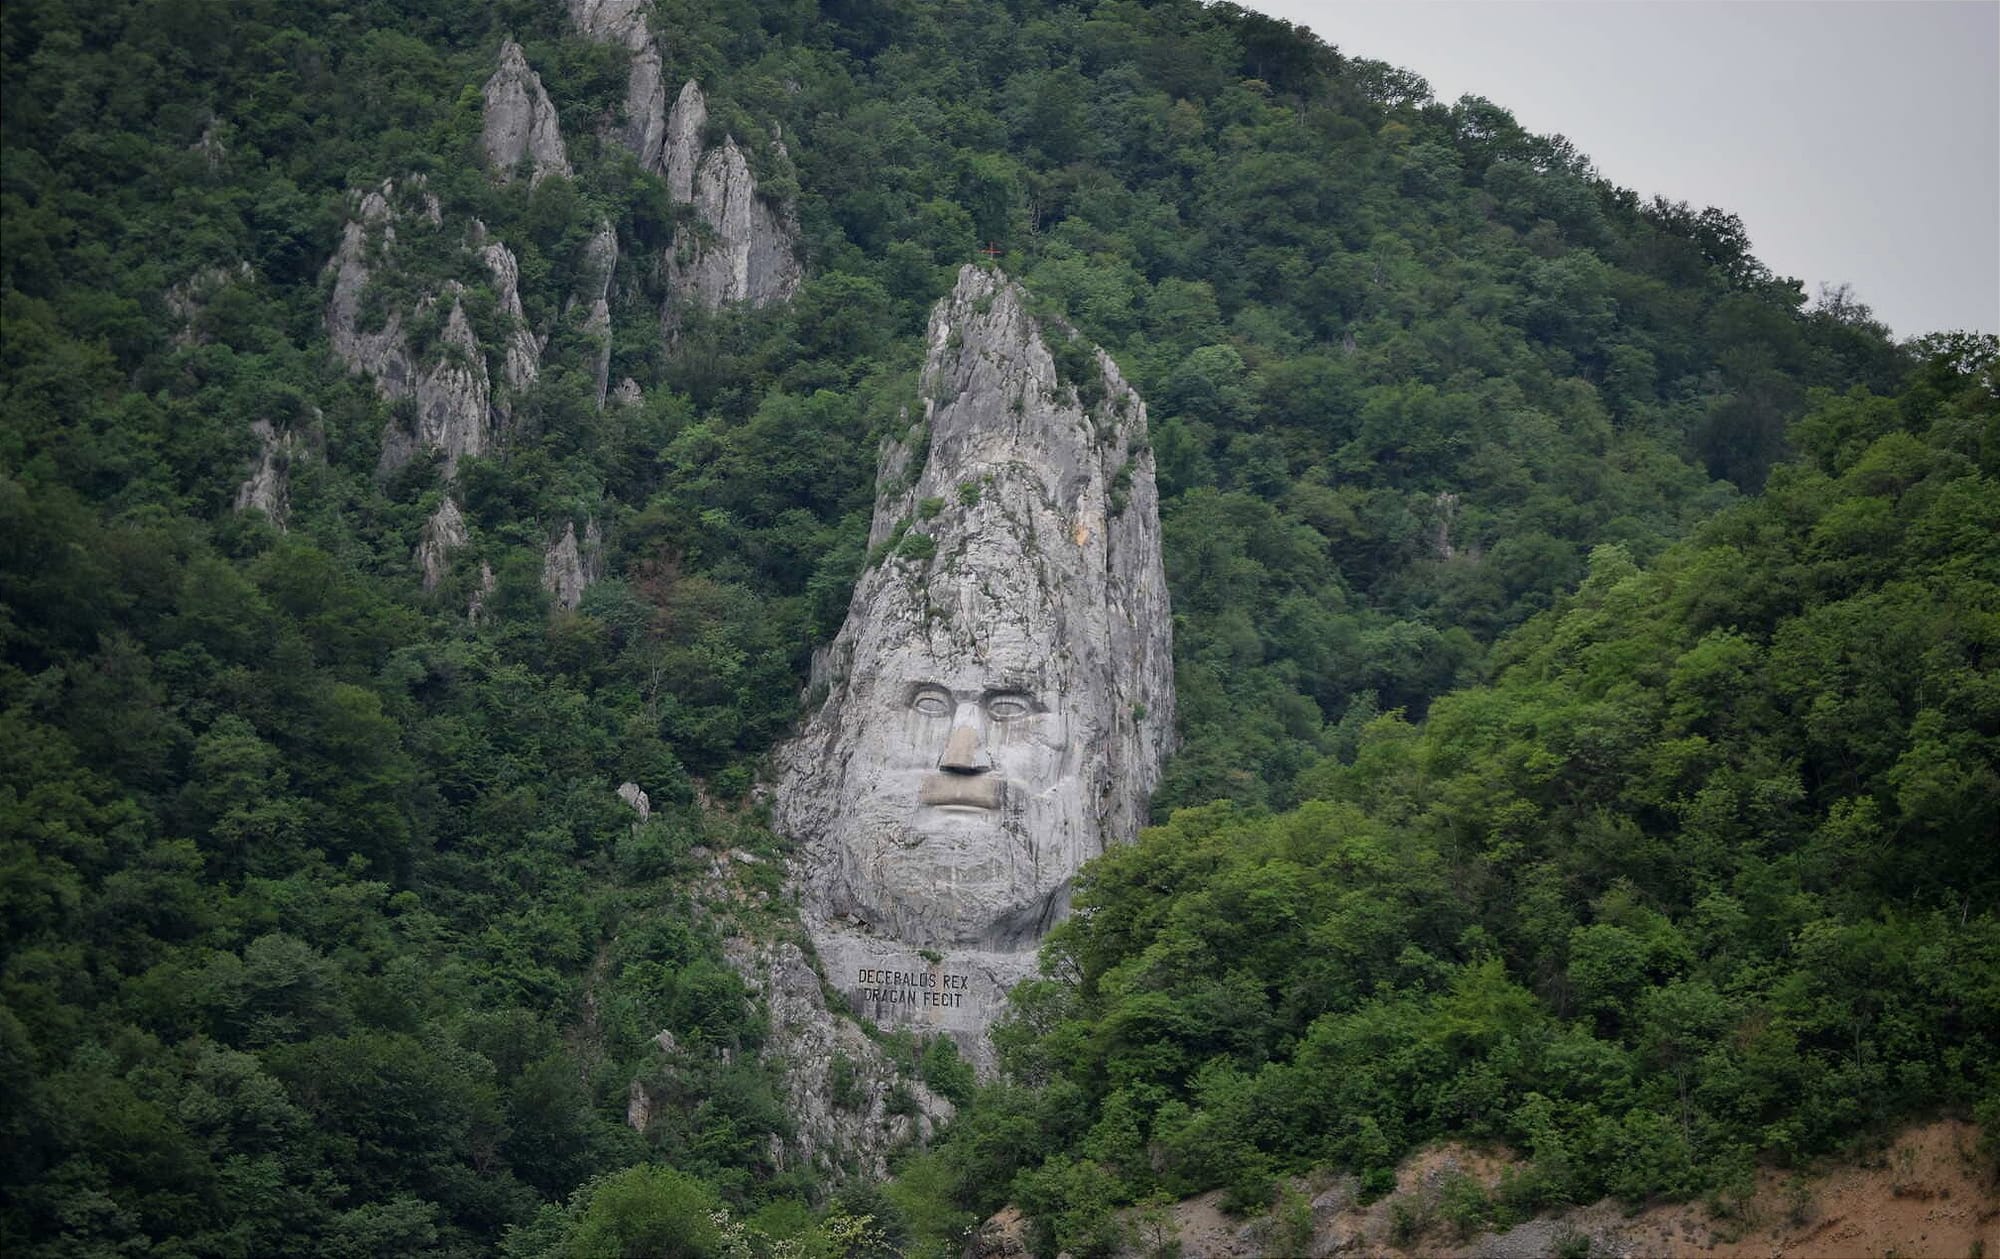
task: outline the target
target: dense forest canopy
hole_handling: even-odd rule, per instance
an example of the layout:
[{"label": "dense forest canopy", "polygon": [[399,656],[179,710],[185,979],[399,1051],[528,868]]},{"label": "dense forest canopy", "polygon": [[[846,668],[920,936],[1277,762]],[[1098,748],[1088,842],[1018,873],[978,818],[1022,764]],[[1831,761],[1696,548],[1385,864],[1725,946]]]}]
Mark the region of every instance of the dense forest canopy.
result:
[{"label": "dense forest canopy", "polygon": [[[1636,197],[1487,100],[1433,101],[1423,81],[1229,4],[657,1],[669,81],[698,78],[773,201],[795,206],[807,280],[787,303],[693,315],[663,338],[661,269],[634,266],[612,296],[611,375],[640,386],[637,405],[596,407],[584,343],[558,337],[499,445],[455,469],[472,540],[433,594],[410,558],[444,491],[436,460],[377,475],[393,407],[328,353],[328,265],[361,190],[419,177],[448,224],[480,223],[518,257],[525,325],[556,330],[600,222],[630,258],[659,257],[685,213],[616,140],[628,53],[576,37],[562,4],[8,3],[0,13],[0,1245],[17,1254],[607,1253],[626,1246],[708,1253],[948,1248],[971,1212],[1018,1200],[1053,1249],[1101,1250],[1117,1205],[1219,1185],[1255,1205],[1282,1171],[1337,1164],[1371,1179],[1434,1135],[1501,1139],[1533,1158],[1505,1212],[1596,1194],[1694,1194],[1939,1105],[2000,1121],[2000,923],[1996,923],[2000,444],[1992,338],[1941,336],[1897,346],[1850,300],[1816,304],[1758,263],[1733,215]],[[779,861],[733,920],[699,903],[713,849],[783,855],[746,800],[865,561],[876,443],[914,403],[926,312],[982,247],[1115,359],[1150,403],[1175,617],[1182,738],[1145,838],[1095,866],[1007,1038],[1011,1079],[975,1094],[950,1055],[904,1043],[909,1070],[968,1104],[954,1130],[888,1188],[824,1183],[773,1156],[786,1127],[757,1011],[719,940],[786,917]],[[500,181],[481,159],[480,87],[512,37],[557,105],[574,177]],[[498,299],[443,232],[408,231],[377,310],[454,280],[477,317]],[[604,574],[567,610],[539,582],[548,539],[589,519],[603,528]],[[296,436],[287,520],[234,510],[262,422]],[[642,1135],[623,1122],[633,1079],[662,1101]],[[630,780],[658,806],[640,827],[613,791]]]}]

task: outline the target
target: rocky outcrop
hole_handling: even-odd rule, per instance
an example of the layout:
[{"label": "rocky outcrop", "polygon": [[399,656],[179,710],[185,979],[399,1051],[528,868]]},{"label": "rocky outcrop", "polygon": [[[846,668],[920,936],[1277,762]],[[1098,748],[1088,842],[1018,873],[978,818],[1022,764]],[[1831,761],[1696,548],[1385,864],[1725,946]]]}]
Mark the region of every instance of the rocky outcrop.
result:
[{"label": "rocky outcrop", "polygon": [[450,284],[445,293],[451,304],[440,333],[437,351],[408,392],[415,402],[413,427],[407,429],[392,423],[386,431],[377,473],[385,475],[396,470],[420,452],[440,452],[446,479],[454,476],[461,457],[482,454],[490,443],[491,388],[483,353],[464,311],[459,286]]},{"label": "rocky outcrop", "polygon": [[703,149],[708,112],[705,98],[695,81],[684,84],[668,122],[663,169],[674,200],[694,205],[699,221],[678,231],[666,261],[670,296],[663,311],[663,324],[671,333],[687,305],[709,308],[735,303],[759,306],[791,297],[804,277],[797,258],[797,229],[789,208],[776,208],[762,198],[746,157],[734,138],[726,136],[717,148]]},{"label": "rocky outcrop", "polygon": [[423,589],[427,592],[435,591],[449,572],[451,553],[469,541],[469,535],[462,511],[452,498],[446,497],[422,528],[414,557],[421,575]]},{"label": "rocky outcrop", "polygon": [[1020,288],[995,271],[968,266],[932,317],[922,383],[926,422],[883,452],[872,538],[879,562],[858,581],[848,617],[821,665],[827,699],[778,752],[773,821],[800,844],[796,870],[802,914],[828,979],[860,1012],[883,1023],[951,1034],[984,1071],[993,1065],[984,1033],[1001,1012],[1006,989],[1031,973],[1041,936],[1067,913],[1071,880],[1083,861],[1135,836],[1170,742],[1174,715],[1170,627],[1145,406],[1105,353],[1066,343],[1062,360],[1080,366],[1080,378],[1064,379],[1044,337],[1073,334],[1039,327]]},{"label": "rocky outcrop", "polygon": [[571,174],[556,111],[544,90],[539,76],[528,66],[521,47],[511,39],[502,44],[498,67],[484,86],[483,145],[487,161],[505,181],[526,161],[529,165],[531,186],[554,174],[567,177]]},{"label": "rocky outcrop", "polygon": [[650,819],[652,812],[650,797],[637,783],[625,782],[618,787],[616,795],[638,815],[638,821],[635,826],[642,825]]},{"label": "rocky outcrop", "polygon": [[[325,320],[333,350],[352,372],[369,376],[384,399],[414,403],[408,423],[393,420],[385,431],[378,470],[382,475],[395,471],[420,452],[439,452],[448,478],[462,457],[484,452],[492,441],[491,386],[483,353],[461,303],[462,286],[449,281],[441,294],[424,295],[409,312],[392,308],[379,313],[371,328],[362,311],[375,270],[389,259],[396,243],[399,192],[393,182],[361,196],[328,268],[336,274]],[[440,302],[449,302],[434,349],[418,369],[406,329],[412,321],[432,312]],[[414,181],[420,221],[433,229],[443,224],[438,199]],[[517,292],[511,301],[517,318],[520,307]]]},{"label": "rocky outcrop", "polygon": [[1458,512],[1460,500],[1458,495],[1450,491],[1439,491],[1432,501],[1433,516],[1432,525],[1432,549],[1437,558],[1448,561],[1459,553],[1452,540],[1452,531]]},{"label": "rocky outcrop", "polygon": [[625,104],[625,126],[619,139],[639,160],[643,168],[656,175],[664,172],[663,144],[668,128],[663,54],[647,23],[651,0],[569,0],[568,10],[572,25],[588,38],[626,48],[631,52]]},{"label": "rocky outcrop", "polygon": [[[689,198],[701,222],[678,231],[667,264],[670,295],[664,316],[669,329],[677,322],[679,308],[688,303],[709,309],[735,303],[759,306],[791,297],[804,276],[796,255],[797,231],[788,211],[777,210],[761,197],[745,156],[733,137],[725,137],[721,145],[699,156],[683,158],[689,165]],[[682,92],[682,104],[700,101],[700,91],[691,81]]]},{"label": "rocky outcrop", "polygon": [[[519,266],[514,254],[503,243],[494,242],[484,245],[479,254],[493,278],[498,316],[507,324],[504,342],[506,349],[501,371],[501,382],[510,394],[522,393],[538,378],[543,344],[528,328],[519,293]],[[508,411],[503,404],[499,412],[504,419]]]},{"label": "rocky outcrop", "polygon": [[695,175],[703,153],[703,135],[707,121],[707,100],[696,82],[691,80],[683,85],[666,125],[662,169],[671,197],[681,204],[694,202]]},{"label": "rocky outcrop", "polygon": [[[487,453],[499,440],[515,400],[537,380],[545,341],[528,328],[522,303],[518,259],[504,243],[487,239],[485,226],[474,219],[458,244],[461,273],[471,278],[481,269],[490,278],[498,327],[486,329],[500,342],[497,382],[491,377],[481,340],[467,313],[464,285],[453,279],[405,304],[370,310],[371,289],[385,274],[394,278],[399,229],[430,231],[444,227],[440,204],[416,179],[402,191],[392,181],[359,196],[328,269],[335,275],[325,320],[332,349],[352,373],[367,375],[385,400],[408,403],[385,429],[377,471],[385,476],[420,454],[437,452],[448,479],[464,456]],[[413,349],[411,331],[434,321],[437,331],[434,344],[420,355]]]},{"label": "rocky outcrop", "polygon": [[585,592],[600,574],[602,543],[601,535],[595,520],[587,521],[584,537],[580,544],[574,522],[567,523],[564,533],[545,550],[542,585],[560,608],[572,611],[580,606]]},{"label": "rocky outcrop", "polygon": [[201,155],[207,168],[212,171],[220,169],[227,158],[228,149],[218,134],[217,123],[211,118],[205,125],[201,134],[195,143],[190,146],[190,150]]},{"label": "rocky outcrop", "polygon": [[486,600],[493,594],[497,586],[497,578],[489,563],[483,560],[480,565],[478,583],[468,597],[467,618],[470,624],[477,625],[484,617]]},{"label": "rocky outcrop", "polygon": [[388,310],[372,329],[363,325],[362,302],[373,276],[374,265],[392,250],[396,238],[395,213],[390,200],[397,194],[393,181],[387,181],[378,189],[362,194],[343,232],[341,242],[327,268],[336,274],[325,321],[333,351],[351,371],[371,376],[382,395],[392,400],[407,395],[413,377],[401,311]]},{"label": "rocky outcrop", "polygon": [[661,48],[647,21],[651,0],[569,0],[570,23],[587,37],[630,50],[623,133],[618,137],[647,171],[663,176],[676,203],[694,205],[700,222],[677,233],[666,260],[670,296],[663,311],[663,325],[670,334],[689,305],[711,308],[735,302],[759,306],[790,297],[803,279],[797,258],[798,230],[790,206],[774,207],[759,198],[757,183],[734,136],[711,149],[704,142],[709,111],[702,89],[692,79],[682,86],[670,111],[667,107]]},{"label": "rocky outcrop", "polygon": [[601,411],[605,405],[609,383],[612,332],[610,300],[619,254],[615,232],[608,221],[604,221],[585,249],[577,283],[577,293],[572,303],[585,303],[587,311],[583,326],[585,335],[593,339],[596,349],[594,388],[597,408]]},{"label": "rocky outcrop", "polygon": [[274,526],[283,531],[289,516],[289,469],[297,443],[290,433],[281,433],[268,420],[258,419],[251,424],[251,431],[259,440],[259,450],[253,460],[249,476],[239,485],[234,508],[239,512],[254,509],[261,511]]},{"label": "rocky outcrop", "polygon": [[768,1012],[770,1031],[761,1056],[781,1069],[786,1106],[795,1130],[782,1147],[783,1156],[811,1167],[831,1182],[853,1174],[876,1182],[886,1177],[888,1154],[909,1143],[926,1144],[955,1111],[950,1102],[917,1081],[907,1079],[854,1020],[832,1013],[822,993],[819,975],[798,945],[785,942],[754,943],[739,937],[725,942],[727,957]]}]

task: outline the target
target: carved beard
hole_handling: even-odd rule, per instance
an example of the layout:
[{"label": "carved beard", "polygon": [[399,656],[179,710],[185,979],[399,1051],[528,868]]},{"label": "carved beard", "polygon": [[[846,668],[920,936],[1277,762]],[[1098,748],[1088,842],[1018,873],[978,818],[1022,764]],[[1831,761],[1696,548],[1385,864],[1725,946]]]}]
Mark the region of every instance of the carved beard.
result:
[{"label": "carved beard", "polygon": [[1007,951],[1030,948],[1067,907],[1069,883],[1082,861],[1102,850],[1102,836],[1088,804],[1097,794],[1100,765],[1065,774],[1038,792],[1016,781],[1003,782],[1001,808],[941,808],[918,803],[921,775],[907,775],[902,782],[845,783],[840,809],[823,843],[815,845],[808,893],[829,918],[851,917],[871,932],[911,943]]}]

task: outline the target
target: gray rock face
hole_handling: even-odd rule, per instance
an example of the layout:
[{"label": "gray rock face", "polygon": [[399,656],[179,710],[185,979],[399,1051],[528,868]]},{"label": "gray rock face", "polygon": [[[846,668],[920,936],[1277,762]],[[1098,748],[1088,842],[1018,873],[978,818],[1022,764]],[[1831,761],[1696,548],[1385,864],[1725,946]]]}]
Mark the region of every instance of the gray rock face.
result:
[{"label": "gray rock face", "polygon": [[625,106],[627,122],[619,139],[635,155],[644,169],[663,176],[676,203],[695,205],[703,224],[677,233],[666,260],[671,295],[662,316],[668,334],[679,324],[679,311],[691,303],[708,308],[740,302],[758,306],[790,297],[803,277],[797,258],[798,230],[789,207],[777,210],[761,201],[749,165],[733,136],[711,150],[702,141],[709,111],[698,83],[686,81],[668,110],[660,44],[648,26],[649,0],[568,0],[570,23],[589,38],[627,48],[631,53]]},{"label": "gray rock face", "polygon": [[537,75],[528,65],[520,45],[508,39],[501,48],[498,67],[484,87],[483,143],[487,161],[505,180],[526,160],[530,165],[530,183],[534,185],[551,175],[571,175],[556,113]]},{"label": "gray rock face", "polygon": [[391,250],[396,239],[395,215],[390,202],[396,191],[392,181],[361,196],[353,216],[344,226],[341,243],[327,267],[336,273],[326,319],[332,349],[351,372],[366,373],[375,380],[378,390],[391,399],[405,395],[411,386],[412,370],[400,312],[390,310],[381,326],[371,331],[362,330],[361,299],[372,277],[372,264]]},{"label": "gray rock face", "polygon": [[485,602],[497,588],[497,578],[488,562],[482,561],[480,567],[479,583],[468,597],[467,616],[469,624],[477,625],[483,619]]},{"label": "gray rock face", "polygon": [[568,523],[562,536],[545,550],[542,585],[560,608],[572,611],[579,607],[585,592],[600,573],[602,540],[596,521],[587,521],[584,537],[580,544],[574,522]]},{"label": "gray rock face", "polygon": [[610,300],[619,254],[616,236],[609,222],[605,221],[585,249],[583,263],[577,282],[577,294],[574,300],[589,303],[583,331],[596,342],[595,398],[598,410],[604,409],[608,390],[612,332]]},{"label": "gray rock face", "polygon": [[448,496],[426,522],[420,534],[414,557],[421,574],[423,589],[427,592],[435,591],[449,571],[450,553],[469,542],[469,535],[463,513],[455,502]]},{"label": "gray rock face", "polygon": [[[435,352],[419,370],[415,363],[405,326],[405,312],[389,309],[376,329],[363,330],[362,303],[375,267],[390,257],[396,242],[397,189],[389,182],[361,197],[328,269],[336,274],[326,318],[331,347],[352,372],[369,375],[381,395],[390,401],[413,400],[413,424],[392,423],[385,432],[378,470],[386,475],[422,451],[441,451],[447,476],[454,474],[460,457],[485,452],[492,440],[492,391],[483,352],[460,303],[461,286],[447,282],[442,293],[421,298],[411,316],[425,314],[441,301],[449,303]],[[518,322],[520,308],[512,256],[502,246],[488,246],[504,255],[501,298]],[[443,222],[438,201],[417,183],[421,219],[434,228]],[[510,339],[509,372],[514,371],[516,353],[522,346]]]},{"label": "gray rock face", "polygon": [[802,914],[831,983],[877,1022],[950,1033],[983,1070],[993,1063],[984,1036],[1011,985],[1031,972],[1039,939],[1067,912],[1072,878],[1083,861],[1136,835],[1171,739],[1174,714],[1170,625],[1144,404],[1099,350],[1084,382],[1064,382],[1018,287],[997,272],[968,266],[932,317],[922,383],[928,445],[890,443],[883,453],[871,539],[891,552],[858,582],[848,618],[821,665],[828,698],[777,755],[774,822],[798,841]]},{"label": "gray rock face", "polygon": [[625,782],[618,787],[616,795],[638,815],[639,822],[634,825],[643,825],[650,818],[652,811],[650,799],[647,793],[634,782]]},{"label": "gray rock face", "polygon": [[696,169],[703,152],[703,133],[707,119],[706,100],[697,83],[691,80],[683,85],[667,121],[662,166],[670,194],[679,203],[694,202],[694,184]]},{"label": "gray rock face", "polygon": [[[762,1057],[783,1064],[786,1111],[794,1122],[794,1136],[781,1147],[781,1155],[813,1167],[833,1182],[850,1170],[872,1181],[886,1178],[888,1154],[908,1142],[926,1143],[955,1110],[950,1102],[916,1081],[904,1080],[877,1044],[851,1019],[834,1015],[823,1000],[814,966],[797,945],[788,943],[753,944],[738,937],[725,943],[728,959],[768,1010],[771,1030]],[[898,1087],[908,1090],[910,1107],[890,1108]]]},{"label": "gray rock face", "polygon": [[646,22],[651,0],[569,0],[568,11],[572,25],[588,38],[626,48],[631,52],[625,105],[626,125],[619,140],[638,157],[643,168],[655,174],[663,174],[663,146],[667,130],[666,92],[661,51]]},{"label": "gray rock face", "polygon": [[386,436],[379,471],[386,474],[405,463],[417,451],[441,451],[446,479],[455,475],[458,461],[464,456],[481,454],[489,445],[491,389],[484,356],[463,309],[456,284],[446,290],[451,306],[439,338],[439,352],[416,379],[413,394],[416,405],[414,432],[405,433],[393,426]]},{"label": "gray rock face", "polygon": [[484,246],[479,252],[494,280],[498,313],[508,326],[505,338],[506,351],[501,373],[502,384],[512,393],[524,392],[538,377],[543,344],[527,327],[524,310],[519,295],[519,268],[515,255],[502,243],[494,242]]},{"label": "gray rock face", "polygon": [[251,431],[259,439],[260,449],[253,462],[249,476],[239,487],[235,502],[235,511],[259,510],[281,531],[285,528],[289,513],[289,469],[297,443],[290,433],[281,434],[268,420],[258,419],[251,424]]},{"label": "gray rock face", "polygon": [[[663,317],[670,329],[677,321],[677,303],[692,303],[709,309],[734,302],[760,306],[791,297],[804,277],[796,255],[797,230],[787,214],[781,214],[760,197],[745,156],[733,138],[725,138],[720,146],[695,159],[693,150],[686,156],[677,155],[669,171],[670,184],[685,169],[690,199],[708,230],[684,228],[678,232],[666,266],[672,296]],[[676,118],[689,103],[701,104],[699,89],[691,81],[683,90]],[[698,143],[699,125],[691,137]]]}]

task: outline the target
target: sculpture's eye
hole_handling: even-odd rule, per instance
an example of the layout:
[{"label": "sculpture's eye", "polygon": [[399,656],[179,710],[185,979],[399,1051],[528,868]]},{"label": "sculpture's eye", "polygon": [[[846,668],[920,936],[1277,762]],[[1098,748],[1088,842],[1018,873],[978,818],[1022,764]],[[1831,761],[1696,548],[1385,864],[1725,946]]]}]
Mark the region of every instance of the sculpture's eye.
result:
[{"label": "sculpture's eye", "polygon": [[943,717],[952,715],[955,706],[949,696],[939,690],[920,690],[911,699],[910,706],[920,714],[930,717]]},{"label": "sculpture's eye", "polygon": [[996,720],[1005,721],[1029,715],[1035,710],[1032,702],[1024,696],[1012,694],[1002,694],[989,697],[985,704],[988,715]]}]

